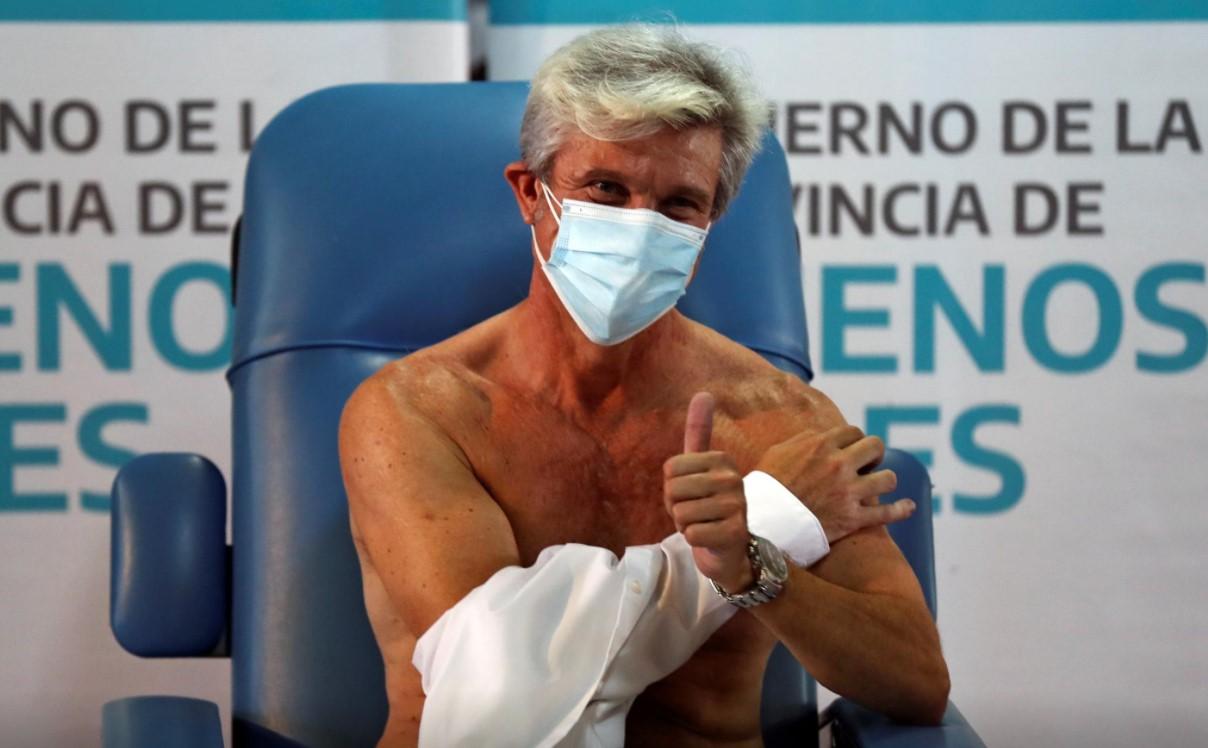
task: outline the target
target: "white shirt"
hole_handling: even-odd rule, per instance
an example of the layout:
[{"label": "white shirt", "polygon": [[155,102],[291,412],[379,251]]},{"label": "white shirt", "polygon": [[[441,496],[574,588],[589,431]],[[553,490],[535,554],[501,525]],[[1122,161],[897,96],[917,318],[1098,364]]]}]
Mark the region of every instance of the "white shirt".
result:
[{"label": "white shirt", "polygon": [[[677,670],[735,611],[696,569],[690,546],[678,532],[655,545],[629,546],[620,559],[607,549],[575,543],[544,548],[532,566],[503,568],[444,613],[418,640],[411,661],[421,674],[426,700],[420,721],[420,747],[482,746],[528,748],[547,746],[607,748],[623,745],[625,718],[635,698],[649,685]],[[768,538],[802,566],[812,565],[830,550],[820,523],[797,498],[766,473],[754,472],[743,478],[750,532]]]}]

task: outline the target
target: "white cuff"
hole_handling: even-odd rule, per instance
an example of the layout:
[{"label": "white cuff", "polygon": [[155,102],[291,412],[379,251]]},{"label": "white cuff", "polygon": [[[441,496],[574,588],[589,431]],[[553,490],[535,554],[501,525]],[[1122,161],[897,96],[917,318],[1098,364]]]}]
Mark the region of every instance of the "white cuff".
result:
[{"label": "white cuff", "polygon": [[784,552],[798,565],[804,567],[811,566],[829,553],[830,547],[820,522],[800,499],[770,475],[761,471],[753,471],[744,477],[743,482],[747,505],[748,528],[751,533],[767,538]]}]

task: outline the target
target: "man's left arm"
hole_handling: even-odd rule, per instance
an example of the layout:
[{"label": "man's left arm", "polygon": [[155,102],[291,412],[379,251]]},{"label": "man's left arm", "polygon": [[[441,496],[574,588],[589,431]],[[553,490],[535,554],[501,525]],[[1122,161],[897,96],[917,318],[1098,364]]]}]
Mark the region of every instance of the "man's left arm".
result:
[{"label": "man's left arm", "polygon": [[749,611],[775,634],[817,680],[831,690],[902,721],[932,724],[940,722],[948,701],[949,679],[937,632],[914,574],[883,527],[865,529],[834,544],[829,555],[808,570],[789,564],[789,578],[779,597]]},{"label": "man's left arm", "polygon": [[[949,680],[937,633],[914,574],[884,528],[884,520],[835,540],[828,556],[807,570],[791,566],[789,581],[776,599],[750,610],[820,682],[832,690],[900,720],[923,723],[938,723],[948,702]],[[741,477],[726,453],[708,451],[712,399],[699,394],[690,407],[685,440],[686,451],[665,464],[665,501],[675,523],[692,547],[699,570],[728,591],[739,592],[750,587],[754,580],[747,552],[749,536]],[[831,453],[814,474],[827,476],[814,485],[852,482],[829,464],[843,461],[841,446],[826,444]],[[890,518],[906,506],[877,508]]]}]

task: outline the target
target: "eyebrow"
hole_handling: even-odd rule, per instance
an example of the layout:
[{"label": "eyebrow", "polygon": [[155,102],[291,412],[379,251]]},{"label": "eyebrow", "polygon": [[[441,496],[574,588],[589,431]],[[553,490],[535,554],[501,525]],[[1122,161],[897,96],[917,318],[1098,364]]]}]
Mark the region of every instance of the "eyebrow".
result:
[{"label": "eyebrow", "polygon": [[[711,199],[708,193],[694,186],[683,184],[677,184],[672,187],[672,195],[688,197],[693,199],[707,207]],[[611,170],[599,168],[592,168],[580,176],[577,181],[586,182],[602,179],[624,183],[626,179],[625,175]]]}]

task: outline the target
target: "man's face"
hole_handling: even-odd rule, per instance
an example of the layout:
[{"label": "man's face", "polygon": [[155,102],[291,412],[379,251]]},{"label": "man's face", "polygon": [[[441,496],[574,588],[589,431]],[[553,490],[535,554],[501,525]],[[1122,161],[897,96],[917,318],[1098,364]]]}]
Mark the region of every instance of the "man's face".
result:
[{"label": "man's face", "polygon": [[[719,128],[698,127],[682,130],[666,128],[651,136],[623,142],[600,141],[578,132],[567,138],[555,157],[549,184],[557,202],[566,198],[624,208],[644,208],[657,211],[674,220],[705,229],[712,217],[712,207],[721,166],[722,138]],[[537,185],[531,213],[542,255],[546,258],[558,230]]]}]

